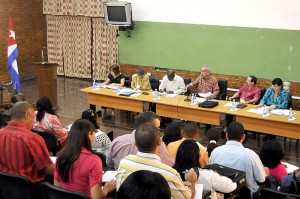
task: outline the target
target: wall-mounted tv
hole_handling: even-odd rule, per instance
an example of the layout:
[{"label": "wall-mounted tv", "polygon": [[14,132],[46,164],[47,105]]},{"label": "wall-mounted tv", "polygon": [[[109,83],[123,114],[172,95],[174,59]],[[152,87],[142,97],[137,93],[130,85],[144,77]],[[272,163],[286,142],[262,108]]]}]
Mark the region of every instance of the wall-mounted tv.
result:
[{"label": "wall-mounted tv", "polygon": [[104,11],[106,23],[107,25],[122,26],[131,26],[132,24],[132,10],[131,3],[122,1],[117,1],[113,2],[105,2],[104,5]]}]

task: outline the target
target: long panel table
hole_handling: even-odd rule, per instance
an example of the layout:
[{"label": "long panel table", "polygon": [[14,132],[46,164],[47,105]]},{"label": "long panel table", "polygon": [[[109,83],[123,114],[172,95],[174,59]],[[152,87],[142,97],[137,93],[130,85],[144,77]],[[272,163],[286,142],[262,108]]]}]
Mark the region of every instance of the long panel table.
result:
[{"label": "long panel table", "polygon": [[155,100],[151,91],[148,95],[141,95],[137,97],[132,96],[126,97],[117,95],[114,90],[102,88],[94,91],[91,86],[80,90],[83,92],[87,92],[89,104],[105,106],[112,108],[137,112],[143,112],[143,102],[156,103],[156,111],[158,115],[173,118],[181,119],[198,122],[216,125],[220,125],[220,114],[228,114],[236,116],[236,120],[242,123],[247,131],[248,130],[292,138],[300,139],[300,111],[295,111],[295,116],[297,119],[293,121],[288,121],[287,116],[275,115],[273,114],[263,119],[262,115],[249,112],[247,110],[256,106],[252,105],[248,105],[245,109],[239,109],[235,112],[231,112],[229,107],[224,105],[229,102],[225,101],[219,101],[219,106],[210,109],[206,108],[201,108],[196,105],[191,105],[191,102],[184,102],[185,96],[179,95],[173,98],[172,97],[160,96],[161,99]]},{"label": "long panel table", "polygon": [[286,137],[298,139],[300,139],[300,120],[298,119],[300,116],[300,111],[293,111],[297,114],[295,114],[296,119],[292,121],[288,121],[288,116],[282,115],[271,114],[270,116],[264,118],[262,115],[249,112],[247,110],[252,108],[256,108],[257,107],[253,105],[249,105],[244,109],[239,109],[238,111],[229,113],[236,116],[236,121],[237,121],[243,124],[246,130],[249,130],[257,132],[262,132],[268,134],[276,135]]}]

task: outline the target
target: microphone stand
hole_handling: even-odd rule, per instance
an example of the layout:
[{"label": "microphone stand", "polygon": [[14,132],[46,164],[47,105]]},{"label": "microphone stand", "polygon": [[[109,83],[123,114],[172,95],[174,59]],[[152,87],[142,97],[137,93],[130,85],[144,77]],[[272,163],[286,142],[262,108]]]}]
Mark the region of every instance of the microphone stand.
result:
[{"label": "microphone stand", "polygon": [[190,98],[189,100],[190,91],[188,89],[185,93],[185,95],[188,97],[183,101],[188,102],[192,101],[191,100]]}]

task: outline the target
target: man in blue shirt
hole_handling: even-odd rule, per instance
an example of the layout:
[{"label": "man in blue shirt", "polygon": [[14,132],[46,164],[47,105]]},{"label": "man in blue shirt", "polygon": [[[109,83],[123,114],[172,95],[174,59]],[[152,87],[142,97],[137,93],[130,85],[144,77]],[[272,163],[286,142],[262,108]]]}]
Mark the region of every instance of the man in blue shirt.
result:
[{"label": "man in blue shirt", "polygon": [[261,183],[265,181],[266,175],[266,171],[258,155],[254,151],[244,147],[242,144],[245,138],[244,129],[243,125],[238,122],[232,122],[228,127],[228,131],[226,135],[227,141],[225,145],[215,148],[212,153],[210,157],[210,165],[215,163],[246,172],[246,177],[247,185],[253,195],[257,191],[259,187],[257,181]]}]

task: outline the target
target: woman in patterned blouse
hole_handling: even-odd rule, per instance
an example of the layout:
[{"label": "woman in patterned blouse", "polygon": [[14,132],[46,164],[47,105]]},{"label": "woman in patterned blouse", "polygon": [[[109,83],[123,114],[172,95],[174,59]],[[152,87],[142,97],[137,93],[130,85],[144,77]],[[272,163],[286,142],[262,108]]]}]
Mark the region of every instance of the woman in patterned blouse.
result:
[{"label": "woman in patterned blouse", "polygon": [[289,94],[288,93],[283,87],[283,81],[279,78],[275,78],[272,82],[272,87],[268,88],[266,92],[263,97],[258,106],[258,108],[264,106],[262,105],[266,105],[269,106],[269,110],[278,109],[286,109],[288,104],[288,98]]},{"label": "woman in patterned blouse", "polygon": [[35,118],[34,122],[33,127],[34,130],[41,131],[53,134],[57,139],[62,147],[63,146],[64,146],[67,139],[68,134],[66,129],[62,127],[62,125],[60,121],[56,115],[54,110],[53,110],[51,101],[50,100],[47,96],[44,96],[39,99],[36,104],[37,111],[35,111]]},{"label": "woman in patterned blouse", "polygon": [[101,131],[97,121],[98,120],[98,116],[96,112],[93,110],[89,109],[82,112],[82,119],[86,119],[92,123],[95,127],[96,131],[95,136],[95,141],[93,146],[92,147],[94,150],[95,148],[97,152],[100,152],[106,155],[108,154],[109,148],[111,144],[111,140],[109,138],[105,133]]}]

